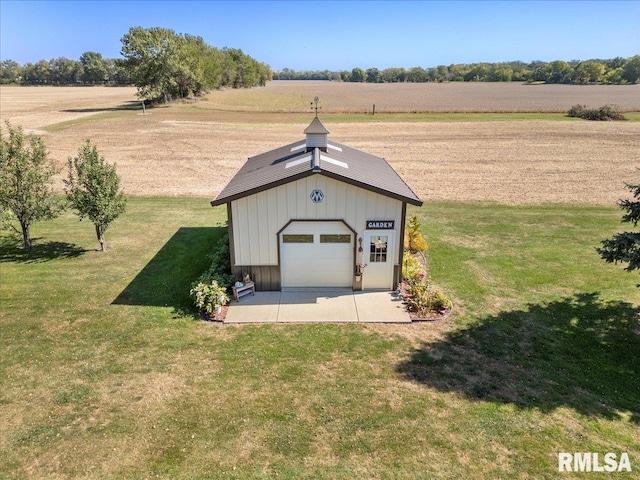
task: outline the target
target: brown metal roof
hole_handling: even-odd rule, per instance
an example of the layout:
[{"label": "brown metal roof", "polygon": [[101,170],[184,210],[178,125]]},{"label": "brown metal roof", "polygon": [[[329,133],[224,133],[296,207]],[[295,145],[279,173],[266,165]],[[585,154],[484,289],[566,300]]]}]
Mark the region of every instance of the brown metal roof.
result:
[{"label": "brown metal roof", "polygon": [[[389,164],[386,159],[328,140],[326,152],[319,149],[307,151],[305,139],[249,158],[211,204],[215,206],[312,175],[323,175],[418,206],[423,205],[421,201]],[[317,117],[306,130],[320,126],[328,132]],[[326,133],[318,131],[313,133]]]}]

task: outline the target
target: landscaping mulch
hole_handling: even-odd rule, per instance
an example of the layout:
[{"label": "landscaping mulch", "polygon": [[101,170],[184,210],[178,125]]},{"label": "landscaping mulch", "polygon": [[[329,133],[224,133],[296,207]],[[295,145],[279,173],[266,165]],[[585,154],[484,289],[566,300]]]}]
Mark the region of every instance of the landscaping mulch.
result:
[{"label": "landscaping mulch", "polygon": [[[418,312],[412,311],[405,305],[406,311],[407,311],[412,322],[429,322],[443,320],[447,318],[453,311],[453,306],[445,311],[439,312],[430,312],[426,315],[419,314]],[[400,285],[400,291],[403,301],[412,296],[410,292],[408,284],[404,280]]]},{"label": "landscaping mulch", "polygon": [[220,313],[211,313],[213,314],[200,313],[200,317],[202,320],[214,322],[223,322],[226,317],[229,307],[229,305],[223,305]]}]

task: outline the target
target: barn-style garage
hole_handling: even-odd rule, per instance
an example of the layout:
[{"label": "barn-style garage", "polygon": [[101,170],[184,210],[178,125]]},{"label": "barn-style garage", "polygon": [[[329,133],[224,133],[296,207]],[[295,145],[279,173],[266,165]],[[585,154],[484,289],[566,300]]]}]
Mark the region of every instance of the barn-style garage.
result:
[{"label": "barn-style garage", "polygon": [[226,204],[228,212],[232,271],[238,278],[248,272],[259,290],[276,290],[299,287],[349,287],[355,289],[394,289],[400,280],[401,271],[406,204],[421,205],[421,201],[383,158],[328,140],[329,131],[316,116],[305,130],[306,137],[299,141],[250,158],[241,168],[211,204],[215,206]]}]

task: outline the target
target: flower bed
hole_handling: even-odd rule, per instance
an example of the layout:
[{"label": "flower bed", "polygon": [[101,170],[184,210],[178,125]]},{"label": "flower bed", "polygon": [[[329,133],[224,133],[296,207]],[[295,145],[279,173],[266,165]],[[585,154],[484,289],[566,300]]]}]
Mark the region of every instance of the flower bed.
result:
[{"label": "flower bed", "polygon": [[406,251],[404,255],[403,268],[403,280],[400,286],[400,292],[406,305],[407,310],[412,321],[434,321],[443,319],[449,316],[453,310],[453,305],[449,298],[437,289],[434,289],[426,272],[426,260],[421,251],[413,252]]}]

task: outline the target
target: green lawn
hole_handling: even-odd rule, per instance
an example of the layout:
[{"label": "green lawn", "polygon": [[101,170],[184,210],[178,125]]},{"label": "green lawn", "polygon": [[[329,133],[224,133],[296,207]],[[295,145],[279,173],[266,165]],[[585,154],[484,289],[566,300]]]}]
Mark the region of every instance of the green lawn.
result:
[{"label": "green lawn", "polygon": [[389,326],[347,324],[222,326],[195,319],[187,295],[190,282],[209,265],[207,256],[223,228],[225,209],[210,209],[207,199],[169,198],[130,198],[127,213],[107,231],[108,253],[99,254],[91,225],[69,214],[34,226],[35,250],[27,256],[7,234],[0,235],[0,477],[10,479],[38,478],[203,478],[456,479],[510,479],[601,478],[596,474],[558,473],[558,452],[628,452],[634,472],[611,475],[615,478],[636,478],[640,469],[640,339],[636,314],[640,301],[637,275],[600,261],[593,247],[620,228],[621,211],[614,207],[550,206],[513,207],[487,203],[429,203],[408,213],[419,215],[430,249],[427,255],[432,279],[455,301],[454,314],[444,322]]}]

